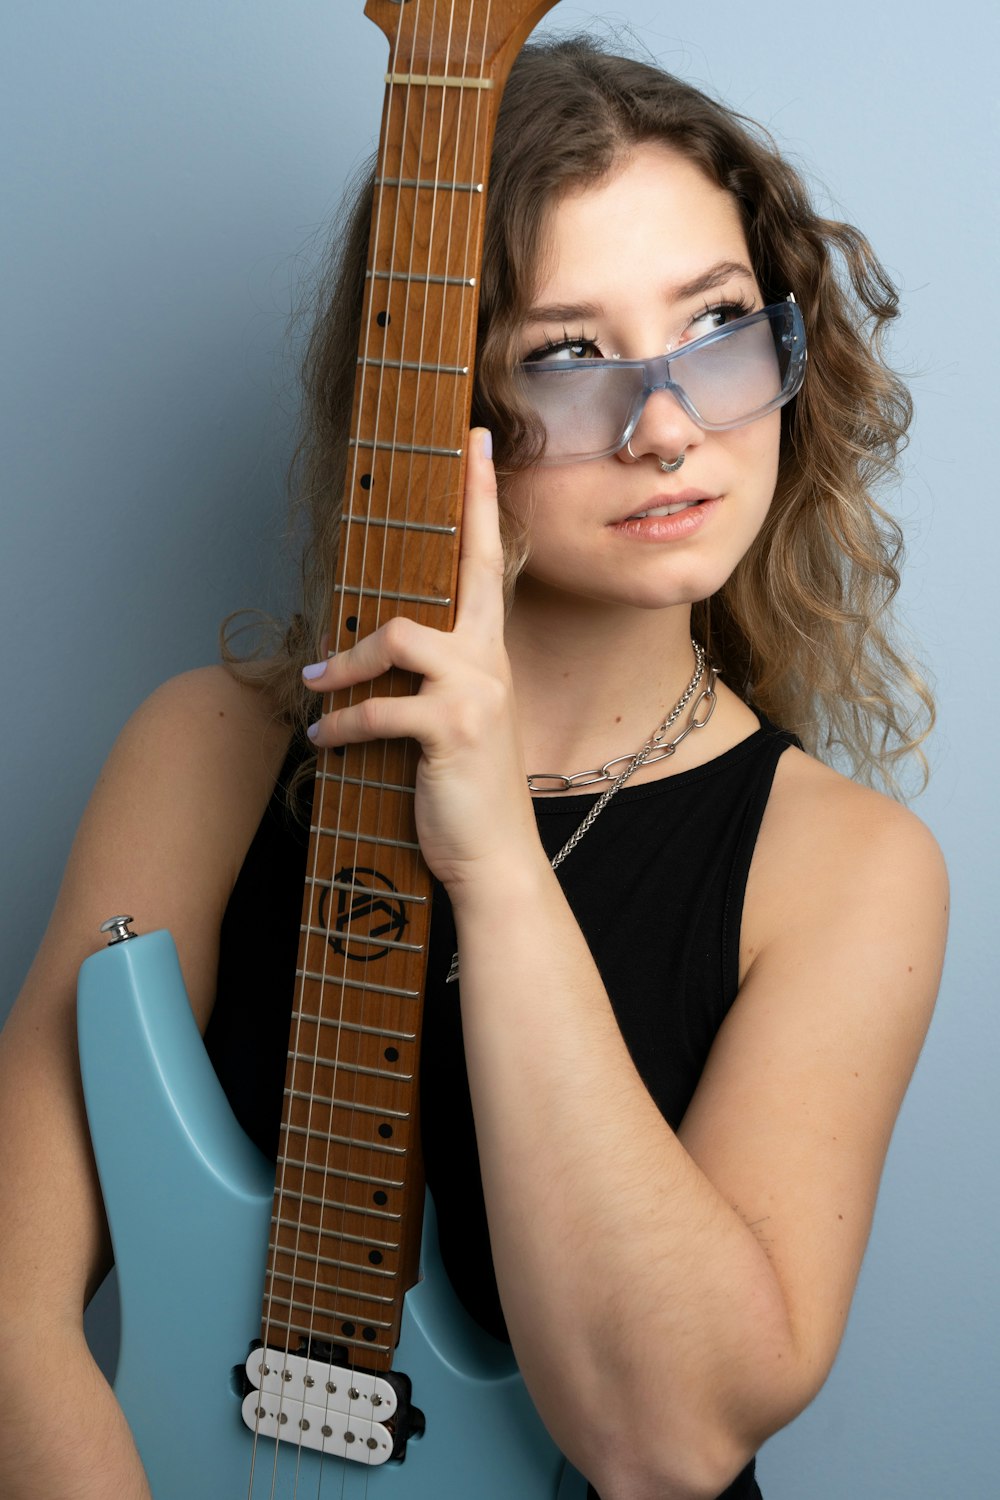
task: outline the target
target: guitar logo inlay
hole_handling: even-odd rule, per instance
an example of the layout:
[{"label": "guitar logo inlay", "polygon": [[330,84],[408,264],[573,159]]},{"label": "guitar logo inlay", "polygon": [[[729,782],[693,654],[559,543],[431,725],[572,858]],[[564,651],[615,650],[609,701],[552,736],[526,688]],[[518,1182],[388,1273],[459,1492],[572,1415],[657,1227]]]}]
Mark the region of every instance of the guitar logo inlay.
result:
[{"label": "guitar logo inlay", "polygon": [[367,963],[386,957],[390,951],[389,946],[380,946],[376,940],[385,939],[396,942],[400,940],[408,921],[403,902],[393,899],[396,888],[386,875],[368,867],[344,867],[334,876],[338,884],[353,886],[353,890],[337,889],[337,911],[331,924],[328,914],[330,890],[325,887],[321,893],[319,907],[321,925],[328,931],[327,941],[336,954],[352,960]]}]

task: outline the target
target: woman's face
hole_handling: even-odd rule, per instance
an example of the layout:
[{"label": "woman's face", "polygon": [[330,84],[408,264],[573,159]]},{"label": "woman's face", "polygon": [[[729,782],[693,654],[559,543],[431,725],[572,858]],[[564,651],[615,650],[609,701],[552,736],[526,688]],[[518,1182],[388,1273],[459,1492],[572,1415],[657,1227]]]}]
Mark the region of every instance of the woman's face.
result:
[{"label": "woman's face", "polygon": [[[656,609],[706,598],[724,583],[759,531],[773,496],[778,467],[780,411],[722,433],[701,430],[667,390],[650,396],[629,442],[633,452],[533,469],[514,477],[507,489],[507,506],[528,531],[530,557],[519,589],[572,594],[596,600]],[[601,184],[562,198],[548,216],[539,281],[518,344],[521,359],[649,358],[764,306],[735,202],[687,159],[661,144],[639,145]],[[663,473],[657,459],[672,461],[684,454],[684,465],[675,473]],[[672,515],[652,516],[649,511],[683,505]]]}]

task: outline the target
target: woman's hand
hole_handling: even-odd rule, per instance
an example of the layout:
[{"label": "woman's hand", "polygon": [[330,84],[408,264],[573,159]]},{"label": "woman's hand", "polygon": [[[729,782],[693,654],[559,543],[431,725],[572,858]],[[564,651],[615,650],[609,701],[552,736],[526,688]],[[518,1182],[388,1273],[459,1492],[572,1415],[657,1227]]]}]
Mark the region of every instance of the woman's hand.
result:
[{"label": "woman's hand", "polygon": [[419,691],[411,697],[371,696],[328,712],[309,730],[317,745],[327,747],[406,736],[419,742],[422,752],[417,771],[416,822],[424,859],[453,895],[463,886],[497,874],[497,864],[542,855],[527,790],[509,663],[504,643],[503,558],[499,532],[496,484],[489,432],[474,428],[469,447],[455,627],[447,633],[398,616],[329,661],[306,669],[304,680],[314,691],[329,693],[372,682],[392,667],[422,676]]}]

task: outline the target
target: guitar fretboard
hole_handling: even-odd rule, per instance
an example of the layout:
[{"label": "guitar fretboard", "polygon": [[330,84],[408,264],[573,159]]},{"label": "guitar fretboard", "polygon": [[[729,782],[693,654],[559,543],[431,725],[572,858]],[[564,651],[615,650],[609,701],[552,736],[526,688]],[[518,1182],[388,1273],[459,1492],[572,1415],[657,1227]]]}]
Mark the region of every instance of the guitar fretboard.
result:
[{"label": "guitar fretboard", "polygon": [[[377,742],[319,755],[263,1314],[263,1341],[295,1350],[310,1339],[347,1350],[348,1359],[375,1370],[389,1369],[399,1333],[403,1294],[415,1279],[422,1204],[418,1109],[419,1035],[430,908],[430,879],[419,853],[414,822],[415,745]],[[403,7],[370,0],[366,10],[389,34],[392,48],[383,115],[330,640],[341,651],[397,614],[446,630],[454,621],[460,515],[472,382],[487,171],[500,87],[525,34],[555,0],[494,0],[493,6],[459,5],[460,26],[434,25],[435,2]],[[410,694],[415,684],[407,674],[391,673],[364,692]]]}]

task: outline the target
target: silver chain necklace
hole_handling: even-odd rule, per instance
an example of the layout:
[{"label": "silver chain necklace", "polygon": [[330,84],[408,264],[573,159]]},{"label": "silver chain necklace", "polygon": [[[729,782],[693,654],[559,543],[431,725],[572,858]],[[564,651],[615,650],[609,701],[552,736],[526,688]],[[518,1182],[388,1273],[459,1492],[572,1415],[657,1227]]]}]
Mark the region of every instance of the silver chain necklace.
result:
[{"label": "silver chain necklace", "polygon": [[[641,766],[654,763],[672,756],[685,738],[695,730],[704,728],[711,719],[716,703],[717,670],[709,665],[705,687],[692,703],[685,726],[673,739],[663,744],[663,739],[693,697],[705,672],[706,659],[704,648],[692,639],[695,656],[695,672],[680,698],[643,746],[631,756],[620,756],[608,762],[598,770],[567,775],[560,773],[540,773],[526,778],[530,790],[545,790],[535,784],[539,781],[559,781],[561,790],[596,784],[609,779],[611,784],[590,809],[579,826],[549,863],[554,871],[575,848],[615,795]],[[445,981],[450,984],[459,978],[459,955],[455,951]],[[609,769],[624,760],[629,761],[624,770],[613,777]],[[704,714],[699,718],[699,709],[707,703]]]}]

